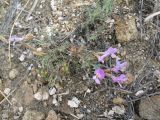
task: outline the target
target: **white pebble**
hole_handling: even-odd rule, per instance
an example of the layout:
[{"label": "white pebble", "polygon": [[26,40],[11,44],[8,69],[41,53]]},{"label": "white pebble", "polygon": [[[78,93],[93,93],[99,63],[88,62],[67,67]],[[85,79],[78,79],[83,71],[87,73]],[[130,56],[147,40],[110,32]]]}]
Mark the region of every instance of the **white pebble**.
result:
[{"label": "white pebble", "polygon": [[4,94],[9,95],[9,94],[11,90],[10,88],[5,88],[4,90]]},{"label": "white pebble", "polygon": [[49,95],[54,95],[56,92],[56,88],[52,87],[54,88],[50,88],[49,91]]},{"label": "white pebble", "polygon": [[112,109],[114,112],[121,115],[125,113],[125,109],[124,106],[119,107],[121,106],[114,106]]},{"label": "white pebble", "polygon": [[78,108],[78,107],[80,103],[80,101],[75,97],[73,97],[72,100],[68,100],[68,105],[72,108]]},{"label": "white pebble", "polygon": [[16,120],[21,116],[16,115],[14,115],[14,120]]},{"label": "white pebble", "polygon": [[53,98],[52,104],[55,104],[53,105],[58,106],[58,102],[56,98]]},{"label": "white pebble", "polygon": [[42,99],[43,100],[48,100],[49,98],[49,94],[47,92],[43,92]]},{"label": "white pebble", "polygon": [[49,94],[46,92],[38,92],[34,94],[34,98],[39,101],[41,101],[42,99],[42,101],[50,99],[49,98]]},{"label": "white pebble", "polygon": [[140,91],[136,92],[135,96],[139,96],[143,95],[144,91],[142,90],[138,90]]},{"label": "white pebble", "polygon": [[109,116],[113,116],[114,115],[114,111],[112,110],[111,109],[108,113]]},{"label": "white pebble", "polygon": [[105,112],[103,114],[106,118],[108,115],[108,111],[106,109]]},{"label": "white pebble", "polygon": [[38,92],[34,94],[34,98],[39,101],[42,100],[43,96],[42,97],[42,92]]},{"label": "white pebble", "polygon": [[29,21],[33,19],[33,16],[28,16],[30,17],[26,18],[26,21]]},{"label": "white pebble", "polygon": [[37,47],[37,52],[41,52],[42,50],[42,48],[40,46],[38,49]]},{"label": "white pebble", "polygon": [[38,33],[38,28],[34,28],[34,32],[37,33]]},{"label": "white pebble", "polygon": [[23,107],[19,107],[19,112],[23,112]]},{"label": "white pebble", "polygon": [[89,89],[88,88],[86,92],[88,93],[91,93],[91,90]]},{"label": "white pebble", "polygon": [[26,55],[22,54],[21,55],[19,58],[19,59],[21,62],[25,60],[25,56]]},{"label": "white pebble", "polygon": [[77,116],[80,120],[81,119],[84,117],[84,114],[77,114]]},{"label": "white pebble", "polygon": [[62,21],[63,19],[64,21],[64,17],[58,17],[58,20]]},{"label": "white pebble", "polygon": [[30,64],[28,68],[26,69],[31,70],[33,66],[33,65],[34,64]]}]

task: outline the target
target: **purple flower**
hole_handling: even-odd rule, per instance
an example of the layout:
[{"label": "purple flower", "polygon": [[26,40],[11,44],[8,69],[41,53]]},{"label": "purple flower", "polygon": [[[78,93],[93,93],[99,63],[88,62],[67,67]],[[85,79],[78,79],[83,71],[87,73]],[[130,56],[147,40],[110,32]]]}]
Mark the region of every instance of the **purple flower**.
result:
[{"label": "purple flower", "polygon": [[16,35],[11,36],[9,39],[11,42],[18,42],[23,40],[25,38],[23,37],[19,37]]},{"label": "purple flower", "polygon": [[127,75],[122,74],[121,75],[117,77],[113,76],[111,77],[113,81],[113,82],[122,83],[128,80],[129,79],[125,76]]},{"label": "purple flower", "polygon": [[96,74],[93,76],[93,78],[97,84],[101,84],[100,83],[105,77],[106,76],[105,73],[103,69],[99,68],[100,69],[96,69],[94,73]]},{"label": "purple flower", "polygon": [[99,68],[100,69],[96,69],[95,72],[96,76],[100,79],[104,79],[105,77],[105,73],[103,69]]},{"label": "purple flower", "polygon": [[13,46],[14,46],[16,42],[20,42],[20,41],[24,40],[24,37],[19,37],[16,35],[14,35],[10,37],[9,40],[11,42],[13,42]]},{"label": "purple flower", "polygon": [[112,58],[115,58],[117,56],[115,55],[117,52],[117,48],[114,48],[110,47],[109,49],[105,51],[103,55],[98,57],[98,61],[104,63],[104,59],[109,56],[111,55]]},{"label": "purple flower", "polygon": [[112,69],[111,67],[111,71],[116,72],[114,73],[118,73],[119,71],[123,71],[121,72],[125,71],[125,70],[128,65],[128,63],[126,62],[121,63],[118,59],[116,62],[116,67],[115,65]]},{"label": "purple flower", "polygon": [[94,74],[93,78],[97,84],[102,84],[100,82],[101,80],[95,75]]}]

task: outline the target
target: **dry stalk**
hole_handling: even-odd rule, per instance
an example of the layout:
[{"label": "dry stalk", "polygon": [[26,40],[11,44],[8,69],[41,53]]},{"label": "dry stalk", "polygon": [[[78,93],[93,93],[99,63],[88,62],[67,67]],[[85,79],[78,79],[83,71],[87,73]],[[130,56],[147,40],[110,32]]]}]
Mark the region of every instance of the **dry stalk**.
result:
[{"label": "dry stalk", "polygon": [[148,17],[146,17],[144,21],[147,22],[154,17],[160,14],[160,11],[150,14]]},{"label": "dry stalk", "polygon": [[26,18],[26,21],[28,21],[30,16],[34,10],[39,0],[35,0],[30,10],[29,11],[29,12]]},{"label": "dry stalk", "polygon": [[[23,10],[21,10],[15,19],[10,31],[10,33],[8,41],[9,45],[8,46],[9,54],[8,52],[9,56],[8,55],[9,59],[10,66],[11,68],[11,41],[9,39],[11,38],[15,24],[17,21]],[[23,9],[25,9],[28,4],[30,0],[28,0],[24,6]]]},{"label": "dry stalk", "polygon": [[12,104],[6,95],[4,95],[4,93],[0,90],[1,95],[2,94],[4,98],[0,103],[0,105],[5,98],[11,106]]}]

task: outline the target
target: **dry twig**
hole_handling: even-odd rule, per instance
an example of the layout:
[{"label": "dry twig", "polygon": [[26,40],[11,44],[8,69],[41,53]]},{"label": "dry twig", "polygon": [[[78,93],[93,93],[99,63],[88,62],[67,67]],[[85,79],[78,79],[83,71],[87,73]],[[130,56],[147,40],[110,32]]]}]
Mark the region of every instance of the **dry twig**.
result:
[{"label": "dry twig", "polygon": [[4,93],[0,90],[1,95],[2,94],[4,98],[0,103],[0,105],[5,98],[11,106],[12,104],[6,95],[4,95]]},{"label": "dry twig", "polygon": [[[15,19],[11,29],[10,31],[9,40],[11,38],[15,24],[17,21],[23,10],[21,10]],[[9,62],[11,67],[11,42],[12,41],[8,40],[9,45],[8,46],[9,54],[8,58],[9,56]],[[24,6],[23,9],[25,9],[28,4],[30,0],[28,0]]]},{"label": "dry twig", "polygon": [[29,12],[26,18],[26,21],[28,21],[30,16],[34,10],[39,0],[35,0],[30,10],[29,11]]},{"label": "dry twig", "polygon": [[150,14],[148,17],[146,17],[144,21],[147,22],[154,17],[160,14],[160,11]]}]

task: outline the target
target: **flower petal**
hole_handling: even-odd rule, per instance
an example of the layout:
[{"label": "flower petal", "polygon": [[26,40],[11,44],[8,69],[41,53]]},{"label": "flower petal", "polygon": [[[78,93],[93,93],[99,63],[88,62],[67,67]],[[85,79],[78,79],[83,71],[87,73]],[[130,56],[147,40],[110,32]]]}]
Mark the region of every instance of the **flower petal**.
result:
[{"label": "flower petal", "polygon": [[122,83],[126,81],[127,81],[128,77],[127,79],[126,75],[122,74],[121,75],[117,77],[113,76],[112,77],[113,82]]},{"label": "flower petal", "polygon": [[99,68],[95,70],[95,73],[97,77],[101,80],[105,78],[106,75],[105,74],[104,70],[100,68]]},{"label": "flower petal", "polygon": [[98,60],[99,62],[104,63],[104,60],[106,56],[104,55],[100,56],[99,55]]},{"label": "flower petal", "polygon": [[117,52],[117,48],[113,48],[111,47],[109,48],[105,51],[103,55],[98,57],[98,61],[104,63],[104,59],[109,56],[111,55],[112,58],[116,58],[116,55],[115,55]]},{"label": "flower petal", "polygon": [[119,59],[117,62],[116,60],[116,67],[115,65],[112,69],[111,67],[111,71],[115,72],[116,73],[120,72],[118,71],[123,71],[121,72],[125,71],[125,70],[128,65],[128,63],[126,62],[120,63]]},{"label": "flower petal", "polygon": [[107,48],[109,49],[105,51],[104,54],[104,55],[109,56],[109,55],[117,53],[117,48],[115,48],[109,47],[111,48]]},{"label": "flower petal", "polygon": [[96,75],[94,76],[93,77],[93,78],[97,84],[101,84],[99,79],[98,79]]}]

